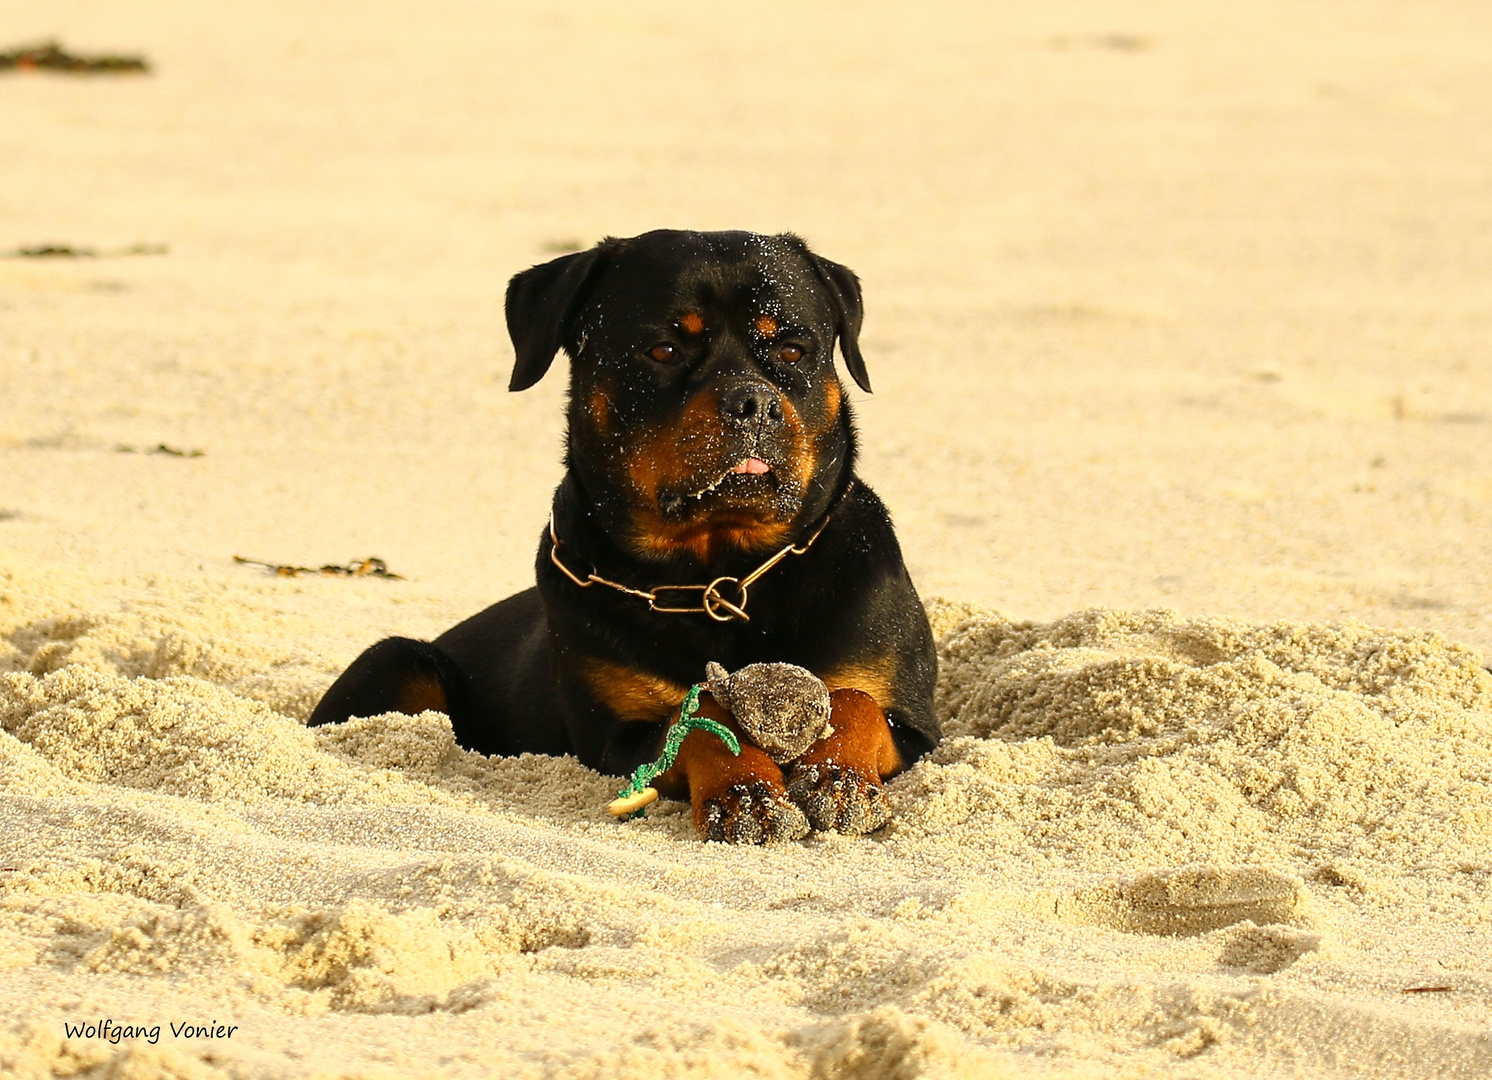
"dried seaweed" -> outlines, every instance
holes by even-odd
[[[233,560],[237,563],[265,567],[280,576],[297,577],[308,574],[349,577],[376,577],[394,580],[406,580],[400,575],[390,572],[384,560],[374,557],[353,560],[343,565],[328,564],[317,568],[266,562],[235,555]]]
[[[67,52],[55,40],[37,45],[23,46],[0,54],[0,70],[33,71],[41,70],[75,74],[149,74],[149,64],[143,57],[107,54],[91,56],[78,55]]]
[[[99,250],[62,244],[44,244],[28,247],[21,247],[0,253],[0,258],[12,259],[27,258],[115,258],[139,255],[163,255],[169,252],[168,246],[163,244],[135,244],[120,248]]]
[[[116,453],[136,453],[164,455],[187,458],[195,458],[205,456],[205,451],[198,449],[183,450],[161,443],[152,448],[144,449],[125,444],[116,445]]]

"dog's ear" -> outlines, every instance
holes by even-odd
[[[858,386],[867,393],[871,392],[871,385],[858,342],[863,316],[863,310],[860,285],[857,277],[849,268],[808,252],[809,259],[824,282],[837,314],[837,333],[840,349],[849,372]]]
[[[517,356],[509,386],[509,391],[521,391],[537,383],[547,371],[563,343],[565,330],[583,302],[591,284],[607,260],[610,248],[604,243],[589,250],[570,254],[521,272],[512,278],[507,288],[505,305],[506,321]]]

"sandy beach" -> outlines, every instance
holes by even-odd
[[[83,76],[0,70],[0,739],[0,1077],[668,1077],[1486,1077],[1492,1068],[1492,166],[1492,9],[1467,2],[912,4],[217,4],[0,1],[0,51],[54,38],[76,53],[143,54],[151,73]],[[490,759],[456,748],[444,715],[384,715],[312,732],[303,721],[338,671],[382,635],[430,636],[532,582],[534,552],[562,466],[562,364],[534,389],[511,395],[501,294],[512,273],[571,249],[659,227],[793,231],[861,275],[873,396],[850,390],[861,433],[861,475],[886,501],[939,640],[942,747],[887,787],[895,817],[880,833],[752,849],[700,842],[678,802],[618,825],[602,809],[618,785],[566,758]],[[274,573],[233,557],[311,567],[379,557],[399,579]],[[29,258],[44,244],[95,254]]]

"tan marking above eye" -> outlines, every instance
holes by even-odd
[[[757,334],[763,337],[769,338],[775,335],[778,330],[778,325],[776,320],[770,315],[761,315],[755,320],[753,327]]]
[[[704,328],[704,321],[701,315],[695,312],[687,312],[680,317],[678,324],[683,331],[690,334],[700,334]]]
[[[649,355],[656,361],[663,363],[669,363],[675,359],[677,354],[677,347],[668,343],[660,343],[653,346],[649,351]]]

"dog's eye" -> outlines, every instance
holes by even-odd
[[[676,358],[678,351],[675,345],[667,343],[660,343],[655,345],[649,350],[649,354],[653,360],[662,363],[670,363]]]
[[[804,352],[801,346],[790,344],[782,347],[778,350],[778,358],[783,361],[789,363],[795,363],[802,359]]]

